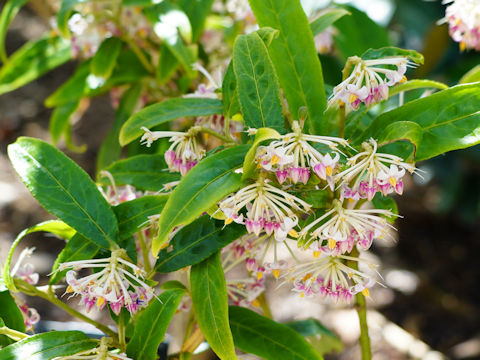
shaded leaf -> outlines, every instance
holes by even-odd
[[[97,51],[93,57],[90,64],[91,68],[91,74],[96,76],[105,79],[109,78],[112,73],[117,61],[122,46],[122,42],[119,38],[115,37],[111,37],[104,40],[100,45]]]
[[[350,15],[350,12],[342,8],[329,8],[331,9],[326,9],[320,13],[318,17],[313,21],[310,24],[311,29],[314,36],[315,36],[326,30],[330,26],[334,24],[339,19],[346,15]]]
[[[246,179],[253,175],[256,168],[255,156],[258,147],[263,141],[273,139],[280,139],[281,136],[276,130],[268,128],[260,128],[255,135],[254,141],[246,156],[243,165],[243,172],[242,179]]]
[[[5,48],[5,40],[8,28],[10,24],[15,17],[19,10],[25,5],[28,0],[9,0],[3,5],[2,12],[0,16],[0,57],[2,60],[2,62],[6,62],[7,56]]]
[[[397,84],[389,89],[389,97],[393,96],[401,92],[413,90],[423,88],[430,88],[442,90],[448,89],[448,86],[442,83],[430,80],[413,79],[401,84]]]
[[[416,51],[398,48],[396,47],[382,47],[384,48],[373,49],[369,49],[362,54],[361,57],[364,60],[378,59],[382,59],[388,57],[394,57],[398,56],[405,57],[410,60],[418,64],[424,64],[424,56]]]

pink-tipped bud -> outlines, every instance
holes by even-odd
[[[283,184],[287,178],[288,174],[289,173],[285,170],[277,170],[276,173],[277,179],[280,184]]]

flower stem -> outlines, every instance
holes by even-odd
[[[155,69],[150,62],[143,52],[137,45],[134,40],[130,39],[128,36],[124,36],[123,39],[129,46],[136,55],[144,67],[148,70],[150,74],[154,75],[155,73]]]
[[[15,284],[20,291],[28,295],[33,296],[37,296],[42,298],[61,308],[65,311],[71,315],[91,324],[104,333],[112,337],[118,338],[117,333],[112,330],[108,327],[90,318],[75,310],[66,304],[59,300],[53,292],[51,286],[47,293],[39,290],[34,286],[27,283],[19,279],[15,279]]]
[[[218,133],[211,129],[204,127],[199,127],[199,131],[206,133],[215,137],[219,139],[228,144],[233,144],[236,142],[231,139],[230,139],[226,136],[224,136]]]
[[[150,264],[149,255],[149,251],[146,244],[145,240],[145,236],[142,230],[138,232],[138,237],[141,250],[144,263],[144,267],[147,274],[151,274],[150,273],[152,269]]]
[[[341,139],[342,138],[344,137],[345,129],[346,114],[345,107],[343,104],[339,109],[339,116],[338,131],[338,135]]]
[[[27,337],[28,337],[28,335],[22,332],[11,329],[6,326],[2,326],[1,328],[0,326],[0,334],[5,335],[14,340],[17,341],[21,340]]]

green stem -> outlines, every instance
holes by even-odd
[[[355,297],[356,301],[356,308],[359,320],[360,328],[360,336],[359,340],[361,347],[362,360],[371,360],[372,357],[371,352],[370,338],[369,337],[367,319],[367,309],[365,296],[361,293],[357,293]],[[358,270],[358,261],[349,261],[348,266],[355,270]],[[356,257],[360,256],[358,251],[355,247],[350,254],[351,257]]]
[[[137,45],[133,40],[128,37],[124,36],[123,39],[129,46],[136,55],[144,67],[148,70],[150,74],[154,75],[155,73],[155,69],[150,62],[143,52]]]
[[[120,347],[121,350],[124,351],[126,350],[126,329],[123,323],[123,319],[120,319],[120,320],[117,325],[118,327],[118,340]]]
[[[22,340],[23,339],[27,337],[29,337],[30,336],[22,332],[12,329],[11,329],[6,326],[2,326],[1,328],[0,326],[0,334],[5,335],[16,341]]]
[[[142,255],[144,261],[144,265],[146,273],[149,275],[152,269],[151,266],[149,259],[149,251],[146,244],[145,239],[143,232],[144,231],[139,231],[138,233],[138,237],[141,249]]]
[[[345,129],[346,114],[345,107],[344,105],[341,105],[339,109],[339,116],[338,135],[341,139],[342,138],[344,137]]]
[[[24,293],[31,296],[37,296],[42,298],[61,308],[69,314],[73,316],[86,322],[91,324],[104,333],[109,336],[116,338],[118,338],[117,333],[112,330],[106,326],[92,319],[73,309],[66,304],[59,300],[53,292],[50,287],[47,293],[46,293],[39,290],[34,286],[27,283],[19,279],[15,279],[15,285],[18,286],[19,290]]]
[[[224,131],[227,138],[228,138],[230,142],[235,142],[235,141],[232,137],[230,131],[230,117],[228,116],[224,116]]]
[[[224,136],[218,133],[211,129],[204,127],[199,127],[199,131],[206,133],[215,137],[221,140],[227,144],[233,144],[236,142],[226,136]]]

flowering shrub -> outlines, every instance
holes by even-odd
[[[11,91],[72,58],[80,59],[75,74],[45,101],[47,106],[54,107],[50,130],[54,145],[63,135],[70,150],[80,150],[71,141],[71,120],[84,112],[90,97],[109,92],[117,110],[114,125],[99,153],[96,185],[82,169],[50,143],[23,136],[7,148],[12,164],[30,191],[47,210],[58,218],[24,230],[13,243],[3,269],[1,321],[1,358],[76,359],[155,359],[168,326],[179,310],[191,313],[181,350],[171,358],[187,359],[205,339],[220,359],[236,359],[236,349],[270,359],[321,359],[322,354],[296,330],[272,320],[263,294],[267,275],[302,297],[318,297],[330,302],[356,303],[360,320],[363,359],[370,359],[365,300],[382,280],[372,264],[363,255],[378,238],[392,239],[397,215],[395,201],[390,195],[403,195],[405,176],[423,176],[414,163],[478,143],[480,84],[471,83],[450,87],[430,80],[407,80],[407,69],[423,65],[423,56],[416,51],[387,46],[366,50],[346,59],[341,83],[333,87],[325,84],[317,51],[328,52],[341,29],[331,28],[338,19],[355,15],[340,7],[323,10],[310,24],[298,0],[255,1],[212,4],[211,0],[164,2],[132,0],[111,3],[63,0],[58,10],[55,28],[41,40],[27,44],[8,59],[2,46],[1,92]],[[51,270],[48,286],[36,286],[40,278],[31,265],[21,265],[32,250],[24,250],[13,267],[11,263],[17,244],[28,232],[47,231],[67,240]],[[20,298],[19,293],[43,298],[102,331],[106,335],[97,341],[76,330],[29,335],[40,316]],[[478,23],[461,17],[472,7],[479,11],[472,1],[457,1],[448,6],[446,19],[454,40],[460,42],[462,49],[477,48]],[[57,296],[63,293],[68,297],[79,297],[83,311],[105,311],[117,325],[113,329],[68,306]],[[8,0],[2,14],[3,34],[14,15],[25,1]],[[405,103],[391,98],[396,94],[421,89],[441,90]],[[234,33],[204,27],[207,19],[233,22]],[[190,280],[160,282],[158,275],[186,270]],[[200,63],[213,71],[225,64],[224,76],[212,76]],[[277,247],[285,247],[292,257],[279,260]],[[121,159],[122,147],[129,147],[129,157]]]

